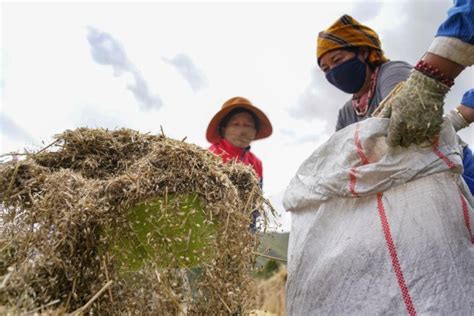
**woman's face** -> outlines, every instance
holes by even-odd
[[[326,78],[329,82],[342,91],[359,96],[367,91],[370,80],[370,68],[365,60],[368,55],[368,50],[363,48],[357,53],[341,49],[330,51],[324,54],[319,61],[321,69],[325,72]]]
[[[256,129],[254,120],[251,114],[245,112],[241,112],[232,116],[225,127],[223,128],[223,132],[224,138],[230,142],[233,145],[240,148],[245,148],[249,146],[251,142],[255,139],[256,133]]]
[[[338,49],[336,50],[330,51],[324,54],[321,58],[320,62],[320,66],[321,70],[325,73],[328,73],[330,70],[344,62],[351,59],[355,57],[355,52],[351,52],[346,50]]]

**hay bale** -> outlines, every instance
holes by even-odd
[[[282,265],[278,271],[271,277],[269,279],[260,281],[257,286],[257,305],[260,311],[262,311],[271,315],[282,316],[286,315],[286,292],[287,270],[286,266]]]
[[[3,226],[1,231],[0,272],[4,284],[0,289],[0,306],[14,306],[20,312],[37,309],[52,302],[58,302],[56,307],[68,312],[89,309],[100,314],[133,313],[187,313],[194,314],[223,313],[243,313],[251,309],[255,303],[251,274],[255,259],[253,253],[258,243],[256,236],[249,233],[250,212],[257,209],[264,214],[262,193],[252,169],[240,164],[222,164],[219,158],[198,146],[160,136],[149,135],[126,129],[114,131],[81,128],[73,131],[68,131],[56,136],[55,148],[28,155],[26,159],[0,164],[0,202],[3,208],[2,216]]]

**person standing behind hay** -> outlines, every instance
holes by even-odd
[[[211,144],[209,151],[221,157],[224,163],[235,161],[240,162],[253,167],[257,175],[261,188],[263,184],[263,169],[261,160],[255,154],[250,151],[252,141],[269,137],[272,133],[272,126],[267,116],[247,99],[242,97],[233,97],[225,102],[222,107],[214,116],[209,123],[206,134],[206,138]],[[252,214],[251,230],[255,232],[256,226],[256,218],[260,215],[256,210]]]

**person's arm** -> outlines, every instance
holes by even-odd
[[[441,25],[435,38],[425,54],[417,64],[407,81],[398,86],[382,103],[381,110],[377,112],[378,116],[391,118],[386,142],[391,146],[401,146],[406,147],[412,144],[420,144],[431,139],[441,131],[444,100],[446,94],[454,84],[454,80],[464,68],[474,64],[474,0],[456,0],[454,7],[449,10],[447,19]]]
[[[458,106],[457,109],[459,112],[461,114],[468,124],[474,122],[474,108],[468,107],[462,104]]]
[[[457,108],[459,111],[463,116],[467,122],[469,124],[473,122],[474,122],[474,89],[471,89],[466,92],[465,92],[461,101],[461,105]]]
[[[471,150],[468,146],[464,146],[466,147],[463,147],[463,172],[462,176],[466,183],[472,195],[473,194],[474,196],[474,158]]]
[[[420,144],[425,141],[430,141],[432,137],[440,132],[443,121],[443,108],[445,95],[454,83],[454,78],[460,74],[464,67],[448,59],[428,52],[422,58],[406,79],[397,86],[390,89],[391,93],[385,94],[380,106],[374,113],[373,116],[389,117],[390,121],[387,139],[387,143],[391,146],[401,146],[406,147],[412,144]],[[463,128],[465,124],[460,113],[449,113],[448,118],[452,119],[455,128]]]
[[[464,94],[460,105],[446,114],[446,118],[451,122],[455,130],[457,131],[466,127],[471,123],[474,122],[474,89],[470,89]]]
[[[448,64],[446,68],[436,60],[430,60],[430,56],[428,56],[428,62],[438,66],[447,74],[453,70],[452,78],[454,79],[459,73],[459,66],[466,67],[474,64],[474,0],[454,0],[454,6],[448,12],[448,17],[441,23],[433,40],[427,51],[428,54],[435,55],[435,59],[439,57],[454,63],[455,64]]]
[[[466,91],[463,96],[461,102],[461,104],[456,108],[457,110],[460,114],[464,118],[468,125],[473,122],[474,122],[474,89],[469,89],[471,90]]]
[[[453,61],[438,55],[429,52],[423,56],[421,60],[438,69],[449,78],[454,80],[464,69],[464,66]]]

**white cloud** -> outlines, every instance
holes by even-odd
[[[355,19],[362,23],[361,21],[368,21],[373,19],[377,17],[381,12],[384,4],[381,2],[369,1],[365,1],[363,2],[359,2],[355,3],[353,7],[352,6],[351,14]]]
[[[103,112],[98,108],[90,106],[85,106],[77,109],[74,115],[75,119],[74,123],[75,127],[101,128],[114,129],[120,128],[126,125],[124,121],[118,116],[114,113],[107,113]]]
[[[87,38],[91,48],[91,53],[94,60],[98,63],[104,65],[111,65],[114,71],[114,76],[120,76],[125,72],[130,73],[134,79],[134,83],[127,84],[127,88],[132,91],[135,97],[143,109],[147,110],[152,109],[158,109],[162,106],[162,102],[160,96],[151,92],[147,82],[143,77],[140,71],[136,68],[134,64],[129,61],[126,55],[125,50],[119,42],[109,34],[98,30],[90,26]]]
[[[326,132],[334,132],[339,109],[350,99],[350,96],[342,92],[327,82],[322,72],[318,69],[313,68],[311,71],[312,79],[298,98],[296,104],[288,109],[288,113],[294,118],[308,121],[309,120],[319,119],[327,123],[326,126],[327,127]]]
[[[110,35],[104,32],[102,32],[92,27],[89,27],[87,38],[91,46],[91,53],[94,60],[98,63],[104,65],[111,65],[114,71],[114,76],[119,76],[125,71],[129,71],[131,65],[126,56],[124,49],[120,43]]]
[[[202,71],[197,68],[193,62],[190,57],[184,54],[178,54],[171,59],[163,58],[165,62],[175,67],[176,69],[181,75],[188,83],[192,89],[195,92],[205,88],[208,86],[208,81]]]
[[[4,113],[0,113],[0,132],[3,137],[7,137],[15,141],[31,143],[35,143],[36,141],[30,134],[27,130],[23,128],[16,123]]]

